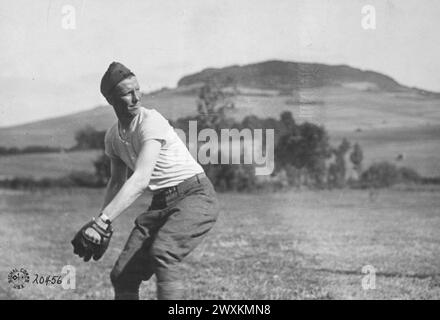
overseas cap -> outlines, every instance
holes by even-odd
[[[109,97],[113,89],[118,83],[127,78],[134,75],[134,73],[122,64],[118,62],[112,62],[103,76],[101,82],[100,90],[104,97]]]

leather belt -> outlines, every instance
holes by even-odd
[[[201,173],[185,180],[176,186],[168,187],[157,190],[153,193],[154,197],[168,197],[175,194],[182,194],[192,186],[195,184],[199,184],[201,181],[201,179],[206,178],[206,177],[205,173]]]

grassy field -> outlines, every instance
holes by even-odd
[[[429,125],[438,127],[440,123],[440,114],[438,110],[440,100],[421,96],[410,96],[406,93],[370,92],[343,87],[325,87],[312,89],[302,89],[296,92],[294,96],[254,95],[245,94],[234,97],[235,111],[230,115],[239,120],[248,115],[279,118],[281,112],[290,110],[297,122],[309,121],[323,124],[329,132],[342,131],[349,135],[359,128],[365,131],[373,132],[377,129],[396,128],[420,128]],[[99,130],[104,130],[111,126],[116,120],[113,110],[110,106],[101,106],[93,109],[65,116],[7,128],[0,128],[1,146],[6,147],[20,147],[31,145],[57,146],[70,147],[75,144],[74,136],[76,131],[89,125]],[[164,92],[143,96],[142,103],[146,108],[155,108],[168,119],[173,120],[197,113],[197,95],[184,94],[177,89]],[[302,105],[307,107],[306,113],[303,112]]]
[[[337,146],[345,136],[353,144],[358,141],[364,151],[364,168],[368,167],[371,163],[381,161],[393,162],[399,165],[408,166],[415,169],[423,176],[440,176],[440,145],[439,141],[440,131],[440,126],[425,126],[410,128],[389,128],[348,132],[344,130],[331,132],[331,145]],[[0,176],[32,176],[36,178],[49,177],[62,177],[75,170],[94,172],[93,162],[99,155],[100,151],[77,151],[79,152],[38,154],[29,154],[5,156],[0,156]],[[396,158],[400,155],[404,156],[402,160],[396,162]]]
[[[238,194],[219,194],[222,210],[218,223],[205,240],[184,262],[186,287],[186,298],[199,299],[440,299],[440,211],[439,189],[411,190],[407,188],[382,191],[375,200],[371,200],[367,191],[348,190],[315,192],[302,190],[260,195]],[[100,262],[84,263],[72,254],[70,239],[78,228],[97,212],[101,204],[104,190],[50,190],[34,192],[0,191],[0,246],[2,258],[0,266],[0,297],[8,299],[111,299],[112,295],[109,272],[123,245],[135,217],[146,208],[150,199],[148,195],[142,196],[115,224],[116,231],[106,255]],[[7,275],[13,267],[25,267],[32,274],[59,274],[65,264],[76,266],[77,282],[75,291],[30,284],[22,290],[11,289],[7,283]],[[376,290],[362,290],[363,265],[372,265],[377,269]],[[154,299],[155,289],[153,280],[142,285],[141,296],[146,299]]]
[[[416,169],[422,176],[440,176],[440,145],[439,141],[440,133],[440,127],[436,126],[422,126],[424,127],[404,128],[388,128],[355,132],[336,131],[332,133],[330,141],[332,145],[339,145],[345,136],[353,145],[356,141],[362,147],[364,154],[364,169],[373,162],[386,161],[391,162],[401,166],[407,166]],[[402,155],[402,160],[396,161],[398,155]]]
[[[404,157],[398,164],[412,167],[425,176],[440,176],[440,115],[439,108],[440,100],[406,93],[370,92],[343,87],[325,87],[312,89],[302,89],[293,96],[272,95],[262,92],[258,95],[254,90],[253,95],[239,95],[234,98],[236,109],[229,115],[239,120],[248,115],[279,118],[281,112],[288,110],[292,112],[296,122],[308,121],[324,125],[330,136],[332,145],[338,145],[344,137],[353,143],[358,142],[363,148],[366,166],[378,161],[386,161],[393,162],[401,153]],[[73,145],[75,131],[89,125],[99,130],[105,130],[117,120],[111,108],[107,106],[62,117],[9,128],[0,128],[1,146],[8,147],[21,147],[31,144],[68,147]],[[0,176],[11,176],[57,177],[65,175],[74,170],[93,171],[92,161],[97,153],[80,152],[64,154],[0,156]],[[196,113],[196,96],[174,90],[143,96],[143,104],[149,108],[155,108],[167,118],[174,119]],[[300,102],[309,102],[304,114],[301,109],[305,104]]]
[[[255,90],[251,93],[234,96],[235,109],[229,115],[239,120],[248,115],[279,118],[281,111],[291,111],[296,122],[308,121],[324,125],[330,136],[333,145],[339,144],[344,136],[352,143],[359,142],[363,149],[365,158],[364,167],[378,161],[394,161],[401,153],[404,157],[398,164],[412,167],[425,176],[440,176],[440,115],[439,108],[440,100],[408,93],[371,92],[344,87],[325,87],[312,89],[301,89],[292,96],[275,95]],[[22,147],[26,145],[42,145],[71,147],[74,143],[74,136],[76,131],[88,125],[100,130],[106,129],[117,120],[110,106],[101,107],[66,116],[8,128],[0,128],[1,147]],[[95,153],[78,153],[37,155],[23,155],[0,157],[0,176],[10,176],[59,177],[67,174],[72,170],[80,170],[93,171],[92,161],[95,157]],[[196,96],[183,92],[180,88],[144,96],[142,103],[149,108],[155,108],[167,118],[173,120],[196,113]]]

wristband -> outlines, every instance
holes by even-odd
[[[103,213],[102,212],[99,216],[99,218],[107,224],[111,224],[111,221],[108,216]]]

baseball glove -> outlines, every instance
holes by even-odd
[[[106,229],[103,228],[96,223],[94,219],[81,228],[77,233],[71,242],[73,246],[75,254],[84,259],[85,262],[89,261],[92,256],[95,261],[100,259],[103,255],[107,249],[112,235],[113,234],[113,230],[110,224],[108,224]],[[85,231],[90,228],[91,228],[97,232],[100,236],[100,240],[98,244],[95,240],[89,237]]]

